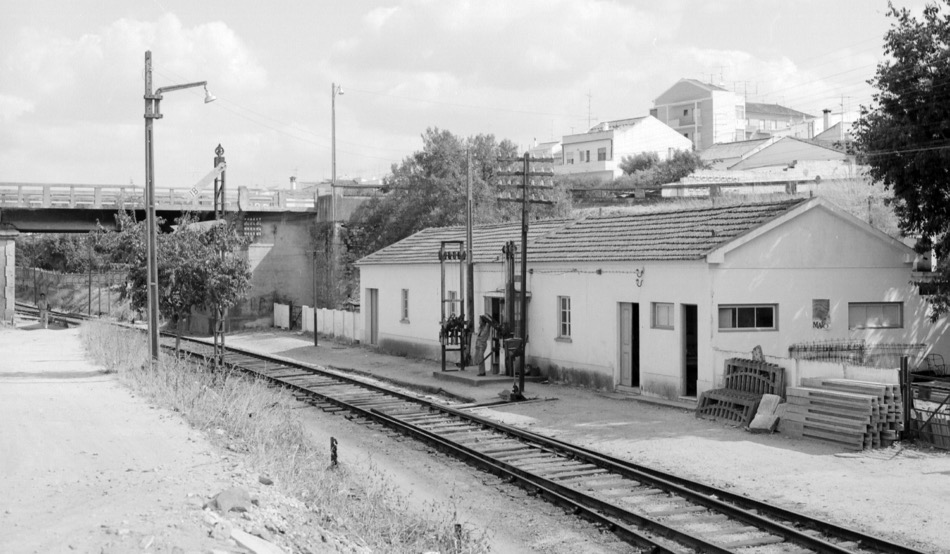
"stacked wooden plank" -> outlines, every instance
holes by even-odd
[[[858,450],[888,446],[896,439],[903,427],[903,415],[899,386],[886,384],[835,378],[807,378],[802,380],[802,386],[787,388],[788,406],[779,428],[782,433],[792,436],[817,439]]]

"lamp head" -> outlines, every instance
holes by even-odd
[[[337,87],[336,94],[341,95],[345,94],[342,88],[342,85],[337,85]]]
[[[207,87],[207,85],[204,86],[205,94],[205,98],[203,102],[208,103],[212,102],[216,100],[215,96],[211,94]]]

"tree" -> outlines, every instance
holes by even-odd
[[[214,314],[234,305],[248,291],[251,276],[247,259],[239,254],[240,249],[247,244],[246,238],[240,237],[230,221],[198,223],[193,217],[186,215],[178,220],[175,232],[158,234],[157,247],[159,298],[159,311],[171,320],[181,336],[181,325],[194,309],[207,311]],[[141,310],[147,308],[147,285],[146,252],[144,238],[144,222],[136,222],[124,214],[120,216],[120,230],[115,245],[117,253],[129,266],[129,280],[132,288],[125,295],[130,298],[133,309]]]
[[[659,156],[654,152],[646,152],[629,156],[624,156],[621,161],[620,167],[626,175],[650,169],[659,164]]]
[[[475,223],[480,224],[507,221],[520,221],[520,204],[498,202],[499,190],[494,178],[498,167],[497,158],[517,158],[517,147],[507,139],[498,142],[493,135],[483,135],[462,139],[445,130],[430,128],[422,135],[423,148],[392,167],[392,174],[384,180],[384,195],[366,202],[356,210],[344,230],[343,237],[349,259],[354,260],[394,243],[425,228],[464,225],[466,216],[467,151],[472,151],[472,182]],[[570,208],[569,193],[562,188],[553,192],[558,202],[554,207],[532,207],[533,215],[542,217],[565,216]]]
[[[894,192],[892,206],[897,216],[900,229],[905,235],[918,237],[916,249],[923,254],[933,248],[938,260],[945,260],[950,252],[950,119],[950,17],[947,12],[950,1],[942,0],[937,4],[926,5],[920,21],[908,11],[889,5],[888,16],[895,19],[884,38],[884,54],[887,59],[878,65],[874,77],[868,82],[877,89],[871,107],[861,106],[861,117],[853,126],[856,152],[868,166],[871,178]],[[940,262],[928,299],[932,307],[931,316],[933,320],[950,311],[950,265]]]

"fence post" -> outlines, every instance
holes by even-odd
[[[901,440],[906,440],[912,438],[915,434],[912,429],[912,424],[910,419],[911,407],[913,400],[911,388],[911,380],[910,376],[907,356],[902,356],[900,362],[900,374],[899,381],[901,386],[903,417],[904,422],[902,431],[900,436]]]

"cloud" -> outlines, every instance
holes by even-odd
[[[9,122],[19,117],[21,115],[33,111],[34,107],[33,103],[25,99],[10,95],[0,94],[0,122]]]
[[[340,64],[359,64],[360,68],[391,73],[391,67],[401,67],[403,73],[453,73],[463,85],[493,86],[526,90],[577,83],[593,69],[633,63],[631,47],[651,42],[655,36],[666,36],[679,17],[677,11],[652,8],[648,11],[625,3],[596,0],[534,0],[515,2],[500,0],[453,0],[436,2],[419,1],[407,2],[396,8],[377,8],[365,14],[359,42],[338,51]]]
[[[154,86],[201,80],[207,80],[219,88],[264,89],[268,84],[266,72],[250,51],[229,27],[220,21],[185,27],[174,14],[166,14],[154,22],[120,19],[94,32],[75,37],[57,35],[46,29],[28,28],[21,30],[11,50],[0,65],[0,78],[5,93],[28,99],[36,106],[36,112],[49,120],[118,121],[140,111],[144,89],[144,51],[153,50]]]

